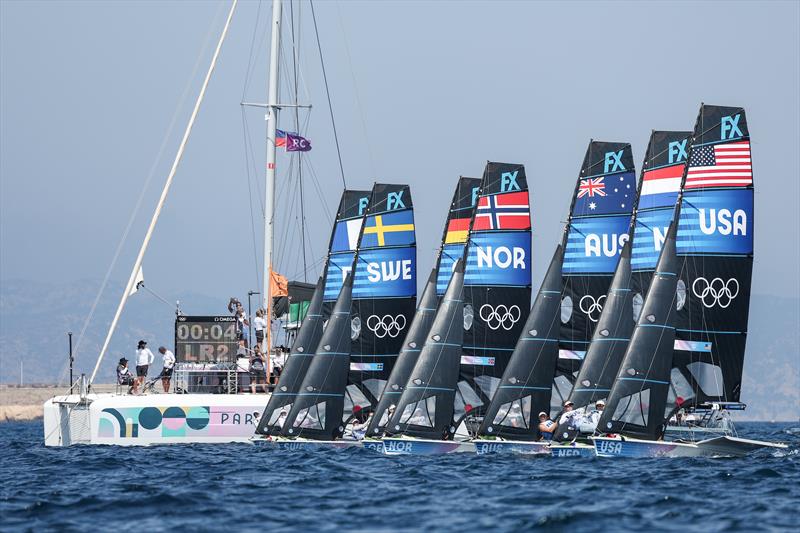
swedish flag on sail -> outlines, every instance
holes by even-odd
[[[400,212],[379,214],[368,217],[364,228],[361,243],[361,248],[366,248],[413,245],[415,241],[413,211],[409,209]]]

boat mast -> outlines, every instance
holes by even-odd
[[[95,366],[89,380],[89,387],[93,383],[128,298],[134,291],[137,281],[137,277],[141,270],[142,262],[174,177],[181,159],[200,107],[220,53],[221,48],[226,37],[238,0],[233,0],[224,27],[196,102],[165,184],[144,239],[136,259],[130,276],[100,352]]]
[[[267,108],[266,163],[265,212],[264,249],[264,265],[263,288],[264,308],[267,312],[267,330],[263,340],[262,350],[266,359],[266,367],[269,368],[272,322],[272,300],[270,291],[271,283],[274,224],[275,178],[276,147],[275,142],[278,112],[278,87],[281,13],[282,7],[281,0],[274,0],[273,5],[272,28]]]

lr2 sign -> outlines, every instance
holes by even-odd
[[[229,316],[180,316],[176,319],[175,328],[175,353],[177,362],[200,363],[210,363],[231,362],[235,360],[238,347],[238,337],[237,326],[235,317]]]

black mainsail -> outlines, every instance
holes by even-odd
[[[387,424],[386,433],[390,435],[402,434],[415,437],[438,439],[448,439],[456,429],[452,426],[457,382],[459,378],[459,370],[464,332],[463,325],[463,308],[464,274],[463,262],[459,259],[456,263],[448,288],[440,304],[427,338],[407,384],[397,404],[397,408]]]
[[[564,255],[561,312],[561,329],[559,337],[559,360],[551,400],[551,413],[557,413],[571,390],[575,377],[585,356],[601,314],[619,257],[629,236],[629,230],[637,189],[630,143],[590,141],[574,192],[568,220]]]
[[[416,243],[412,195],[409,186],[377,183],[373,186],[353,268],[353,307],[352,312],[349,384],[345,396],[345,420],[351,416],[365,417],[376,406],[394,366],[415,313],[417,292]]]
[[[483,176],[478,200],[469,234],[464,279],[463,354],[455,408],[455,424],[468,415],[480,418],[493,397],[523,329],[530,308],[531,288],[531,224],[528,187],[524,165],[493,162],[487,162]]]
[[[649,286],[669,223],[674,211],[687,158],[687,142],[690,132],[654,131],[651,135],[644,162],[628,241],[623,248],[605,303],[586,354],[568,399],[573,402],[576,408],[586,410],[589,405],[608,396],[623,358],[642,305],[643,297]]]
[[[456,187],[445,224],[441,244],[438,250],[436,264],[427,282],[397,360],[368,426],[365,435],[369,437],[381,436],[389,418],[388,409],[398,401],[410,376],[431,326],[438,306],[438,284],[444,282],[445,290],[451,276],[456,254],[462,258],[468,234],[473,208],[477,201],[480,179],[461,177]]]
[[[699,112],[689,152],[689,161],[684,180],[677,248],[679,258],[682,262],[682,277],[678,283],[678,312],[676,326],[676,349],[674,356],[669,409],[713,402],[739,402],[747,332],[753,261],[754,218],[753,213],[754,189],[748,126],[743,108],[703,105]]]

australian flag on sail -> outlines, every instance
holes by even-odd
[[[408,209],[402,211],[385,213],[367,217],[361,243],[362,248],[401,246],[407,246],[415,244],[415,231],[413,210]]]
[[[581,216],[630,212],[636,196],[636,178],[634,172],[626,172],[619,174],[591,177],[580,180],[574,206],[573,216]]]
[[[528,191],[523,192],[512,192],[480,197],[473,226],[473,231],[498,230],[530,230],[530,213],[528,199]]]

